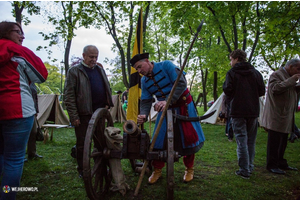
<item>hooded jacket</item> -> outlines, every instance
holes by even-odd
[[[230,117],[238,118],[242,117],[247,118],[258,117],[260,112],[259,107],[259,97],[265,95],[265,86],[262,75],[251,65],[247,62],[239,62],[234,65],[226,74],[226,79],[223,85],[223,90],[226,95],[231,99],[230,104],[231,110],[229,114]]]
[[[30,88],[30,83],[40,83],[44,82],[47,78],[48,74],[47,70],[41,59],[35,55],[32,51],[25,47],[15,43],[13,41],[5,39],[0,39],[0,114],[0,120],[6,120],[24,118],[33,116],[36,112],[33,99]]]

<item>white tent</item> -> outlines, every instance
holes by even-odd
[[[37,119],[40,126],[42,126],[47,121],[51,121],[55,123],[56,124],[65,125],[69,125],[69,120],[60,104],[58,99],[58,95],[52,94],[45,94],[43,95],[38,95],[38,104],[39,112],[37,116]]]
[[[69,120],[58,100],[58,95],[52,94],[45,94],[43,95],[38,95],[38,99],[39,113],[37,117],[40,126],[42,126],[47,121],[51,121],[55,123],[56,124],[65,125],[69,125]],[[114,122],[125,122],[126,120],[126,115],[123,109],[122,110],[122,105],[118,95],[113,95],[112,98],[113,104],[114,102],[114,107],[110,108],[110,113]]]
[[[223,92],[219,97],[208,110],[204,115],[205,115],[212,112],[212,111],[216,110],[216,112],[210,117],[206,119],[202,120],[201,119],[201,123],[219,124],[223,125],[226,123],[222,122],[221,121],[219,117],[219,114],[222,108],[222,102],[224,94]]]
[[[111,110],[109,110],[113,120],[113,122],[119,122],[124,123],[126,120],[126,116],[125,112],[122,107],[122,102],[121,104],[120,96],[118,95],[112,95],[112,100],[114,105],[115,106],[109,109]]]
[[[225,125],[225,123],[219,118],[219,114],[222,108],[222,102],[224,94],[223,92],[219,97],[214,103],[208,110],[204,115],[209,113],[215,110],[217,111],[210,117],[206,119],[201,121],[201,123],[205,123],[216,124]],[[260,108],[260,114],[258,120],[259,123],[261,123],[262,116],[264,107],[264,98],[262,97],[259,98]]]

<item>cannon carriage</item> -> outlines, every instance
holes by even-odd
[[[173,199],[174,173],[174,162],[179,160],[180,156],[174,149],[173,141],[174,141],[172,113],[168,111],[168,120],[167,145],[167,149],[162,151],[149,151],[150,141],[150,136],[145,130],[141,130],[134,122],[130,120],[124,123],[123,127],[124,131],[123,136],[123,145],[121,150],[109,149],[107,146],[104,132],[107,127],[113,127],[113,121],[108,110],[106,109],[100,108],[95,111],[89,123],[86,135],[84,147],[83,162],[83,176],[85,187],[87,194],[90,199],[101,199],[105,193],[107,193],[110,187],[112,180],[112,173],[109,164],[109,159],[129,159],[132,168],[134,172],[140,172],[145,160],[150,161],[154,159],[163,161],[167,163],[167,195],[168,199]]]

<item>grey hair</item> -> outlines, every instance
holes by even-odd
[[[290,60],[286,63],[285,68],[290,66],[293,67],[295,65],[300,63],[300,59],[292,59]]]
[[[98,51],[98,48],[94,45],[88,45],[83,48],[83,53],[85,53],[85,55],[88,51],[88,49],[92,47],[97,49]]]

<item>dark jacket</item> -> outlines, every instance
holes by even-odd
[[[92,98],[90,82],[87,73],[86,73],[82,64],[78,65],[73,67],[68,70],[67,76],[65,84],[65,103],[69,116],[71,122],[78,120],[80,115],[93,115],[92,102]],[[106,89],[106,101],[109,107],[113,107],[113,104],[111,94],[111,89],[105,72],[103,68],[98,66],[96,66],[100,73],[104,81]]]
[[[37,89],[35,83],[32,82],[29,86],[30,86],[31,92],[33,99],[36,111],[36,113],[39,113],[38,102],[38,98]]]
[[[237,118],[242,117],[258,117],[260,112],[259,105],[259,97],[265,95],[265,86],[262,75],[251,65],[247,61],[238,63],[228,71],[226,75],[226,79],[223,85],[223,90],[226,95],[231,99],[230,104],[231,109],[229,115],[231,117]]]

